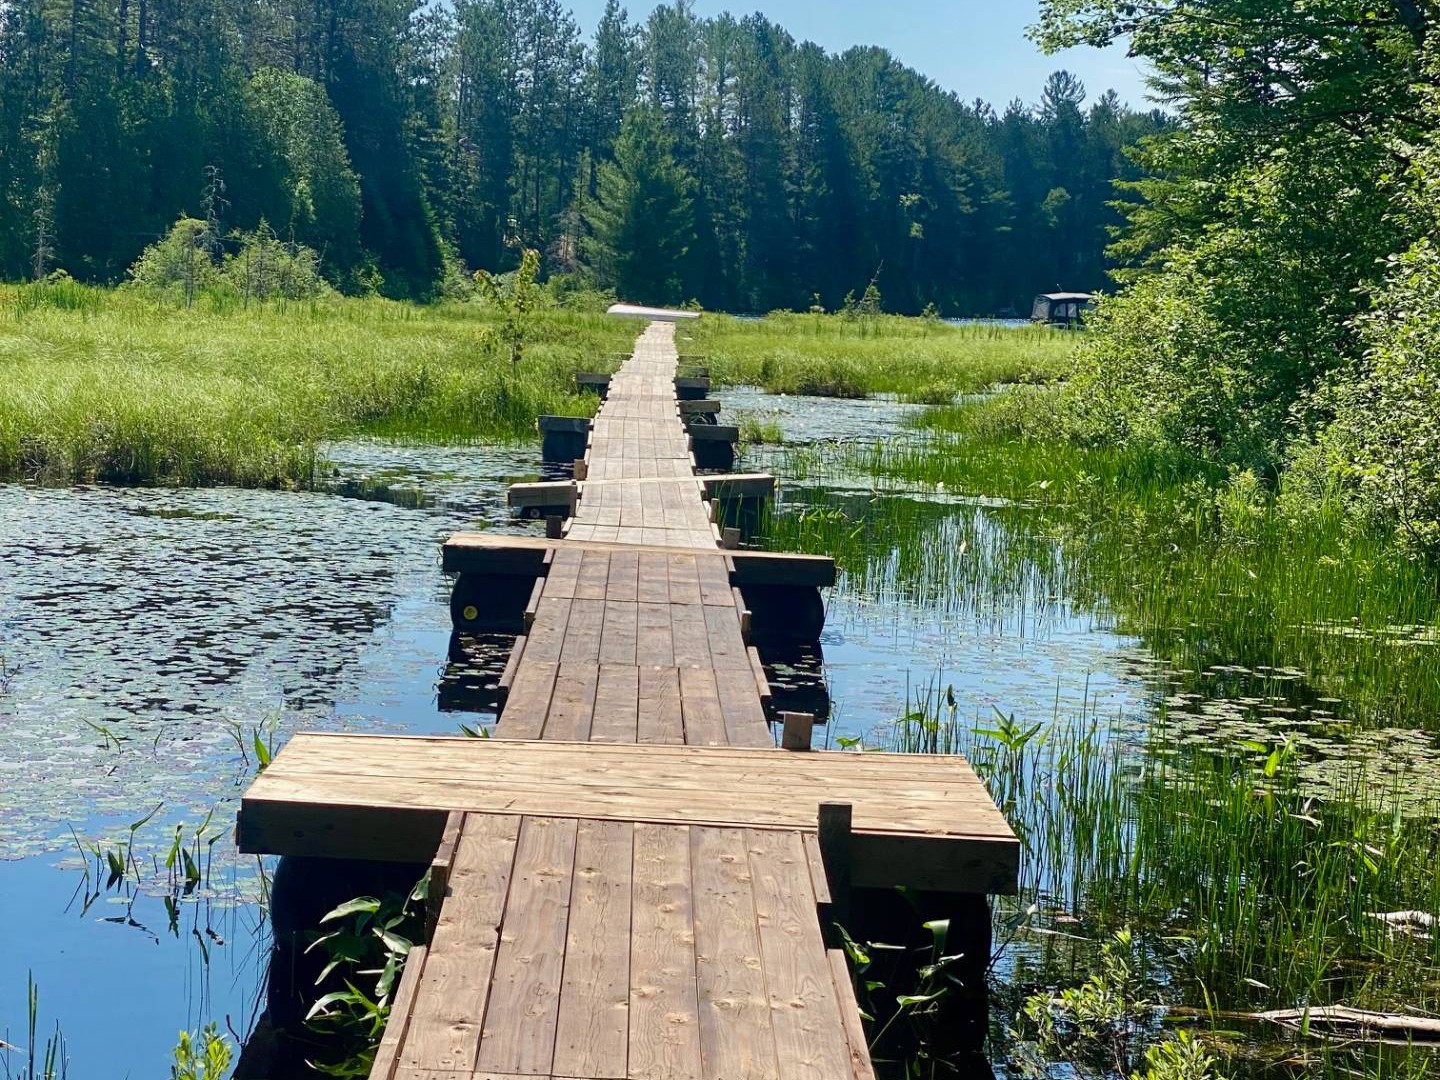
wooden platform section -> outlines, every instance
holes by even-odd
[[[826,951],[815,916],[817,893],[800,833],[516,815],[466,815],[456,837],[450,877],[454,894],[441,912],[431,945],[409,960],[371,1080],[859,1080],[873,1078],[843,957]]]
[[[953,756],[693,747],[671,745],[598,744],[320,734],[298,734],[247,791],[241,806],[239,840],[246,852],[299,855],[381,853],[403,860],[436,845],[448,811],[492,812],[815,833],[821,803],[847,803],[852,807],[851,876],[857,885],[898,886],[956,892],[1012,893],[1018,876],[1018,842],[964,757]]]
[[[554,540],[540,537],[485,533],[456,533],[445,542],[442,558],[444,572],[534,577],[546,574],[549,562],[560,551],[613,554],[697,555],[696,549],[670,546],[607,541]],[[734,550],[722,552],[722,557],[734,584],[809,586],[820,588],[834,586],[836,579],[834,560],[827,557],[788,553]]]

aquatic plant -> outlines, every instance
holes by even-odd
[[[739,430],[741,444],[768,444],[777,445],[784,442],[783,430],[777,420],[754,412],[743,412],[735,416]]]
[[[68,1075],[68,1057],[65,1039],[58,1020],[42,1046],[38,1040],[39,992],[31,971],[27,973],[26,992],[27,1042],[24,1047],[14,1046],[7,1038],[0,1038],[0,1064],[5,1080],[64,1080]],[[21,1057],[21,1064],[18,1069],[12,1065],[12,1058]]]
[[[1432,655],[1440,645],[1440,594],[1429,568],[1406,557],[1385,535],[1368,531],[1338,504],[1311,502],[1297,494],[1269,495],[1249,473],[1217,474],[1165,451],[1087,449],[1057,440],[1023,439],[964,427],[988,405],[951,414],[953,431],[795,450],[776,461],[786,486],[762,543],[807,551],[833,551],[856,587],[883,598],[889,589],[920,603],[952,610],[993,598],[1024,599],[1040,613],[1056,603],[1092,610],[1119,633],[1135,636],[1176,671],[1176,693],[1217,697],[1204,684],[1242,674],[1252,685],[1235,695],[1276,701],[1252,712],[1274,717],[1301,706],[1294,723],[1383,728],[1399,715],[1433,727],[1440,712],[1440,666]],[[1214,715],[1193,717],[1213,728]]]
[[[305,1017],[306,1030],[322,1042],[310,1065],[327,1076],[358,1079],[369,1075],[407,955],[424,930],[420,920],[428,890],[428,874],[405,896],[358,897],[334,908],[321,919],[322,928],[333,923],[332,928],[318,932],[306,952],[319,950],[327,961],[316,980],[316,987],[339,986],[322,993],[311,1005]]]
[[[220,1034],[218,1027],[213,1021],[198,1033],[182,1031],[173,1052],[173,1061],[170,1071],[171,1080],[227,1080],[233,1054],[229,1040]]]
[[[1134,966],[1134,939],[1129,929],[1121,929],[1099,947],[1093,972],[1079,985],[1062,989],[1057,995],[1045,990],[1029,995],[1009,1036],[1022,1075],[1038,1079],[1050,1076],[1057,1062],[1065,1062],[1073,1076],[1144,1080],[1217,1080],[1216,1061],[1189,1032],[1181,1031],[1173,1039],[1157,1035],[1154,1025],[1157,1004],[1147,998]]]

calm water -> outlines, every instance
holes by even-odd
[[[439,541],[457,527],[513,528],[504,503],[507,484],[540,472],[535,448],[417,448],[351,443],[329,450],[338,470],[330,493],[0,488],[0,650],[7,682],[0,703],[5,750],[0,759],[0,1040],[24,1043],[26,974],[39,988],[41,1033],[60,1022],[75,1078],[163,1076],[178,1032],[213,1021],[243,1037],[257,1012],[267,941],[258,901],[264,883],[258,865],[235,857],[229,836],[237,798],[253,768],[253,740],[279,745],[297,728],[446,734],[485,718],[441,710],[438,699],[449,643],[447,585],[439,569]],[[927,686],[952,685],[964,711],[1048,717],[1056,707],[1142,714],[1150,701],[1144,655],[1065,595],[1050,552],[995,593],[958,598],[917,582],[895,554],[879,550],[864,582],[848,577],[832,594],[823,646],[834,714],[826,736],[872,736]],[[781,398],[741,389],[726,395],[728,407],[773,414],[796,443],[881,434],[901,423],[909,405]],[[882,495],[925,503],[954,548],[1000,554],[1012,540],[990,508],[918,493]],[[130,849],[140,878],[110,889],[88,845],[128,842],[128,826],[154,811]],[[178,828],[203,865],[203,880],[187,895],[162,864]],[[799,481],[785,486],[783,511],[795,512],[822,491]],[[877,493],[831,481],[822,490],[833,498],[874,499]],[[746,464],[774,465],[774,454],[751,452]]]

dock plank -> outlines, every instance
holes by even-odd
[[[519,816],[485,815],[465,820],[450,875],[451,896],[442,907],[418,987],[400,1063],[403,1068],[431,1068],[470,1071],[476,1068],[482,1021],[489,999],[491,979],[521,823]]]
[[[635,826],[629,822],[586,821],[577,826],[576,850],[553,1068],[556,1075],[569,1077],[626,1076],[628,1067],[630,994],[630,936]]]
[[[634,828],[633,896],[628,1073],[629,1080],[701,1080],[701,1063],[691,869],[690,834],[688,827],[638,824]]]
[[[478,1068],[503,1073],[552,1074],[573,871],[576,856],[577,822],[572,819],[524,817],[515,850],[512,881],[494,964],[493,987],[484,1016],[478,1059]]]
[[[764,970],[780,1080],[835,1080],[850,1074],[852,1067],[846,1043],[833,1037],[844,1028],[837,992],[816,915],[816,898],[810,886],[810,869],[799,832],[748,831],[745,835]]]
[[[774,1030],[768,1022],[769,1011],[745,834],[740,830],[697,827],[690,829],[694,890],[694,927],[702,1068],[707,1078],[745,1077],[749,1080],[778,1080]]]

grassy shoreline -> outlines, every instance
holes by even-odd
[[[303,487],[313,475],[321,442],[366,434],[439,442],[528,437],[539,413],[585,415],[595,403],[574,393],[572,376],[586,357],[628,349],[637,327],[599,315],[556,310],[545,314],[515,371],[497,331],[498,319],[477,305],[450,303],[423,308],[379,299],[345,299],[248,308],[203,297],[190,309],[131,290],[107,291],[70,285],[0,288],[0,477],[54,483],[91,482]]]
[[[606,369],[632,346],[640,326],[595,312],[548,306],[529,320],[522,360],[512,368],[501,313],[483,303],[443,302],[424,307],[373,298],[242,306],[235,298],[203,294],[192,308],[135,288],[108,290],[66,283],[0,287],[0,478],[49,483],[90,482],[291,487],[313,482],[323,442],[366,435],[439,443],[529,438],[540,414],[589,415],[596,401],[573,391],[574,372]],[[950,326],[931,319],[777,315],[753,323],[711,314],[683,332],[684,349],[702,353],[718,384],[760,383],[777,392],[856,396],[895,392],[914,400],[943,401],[1002,382],[1046,381],[1064,375],[1074,338],[1049,330]]]
[[[1044,327],[1014,328],[989,324],[953,325],[927,318],[774,313],[760,320],[742,320],[727,316],[707,316],[681,333],[691,342],[685,348],[703,355],[712,375],[722,384],[754,384],[774,393],[858,398],[880,393],[895,394],[908,401],[930,404],[948,403],[959,395],[982,392],[1000,384],[1052,382],[1068,374],[1076,335]]]

